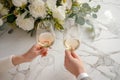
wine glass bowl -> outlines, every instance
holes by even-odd
[[[43,47],[48,47],[52,46],[55,40],[55,36],[52,26],[53,25],[49,22],[41,22],[39,23],[38,23],[36,36],[37,38],[37,43]]]
[[[80,37],[79,32],[78,24],[74,24],[76,23],[72,24],[67,25],[67,26],[64,31],[63,39],[63,43],[66,49],[71,50],[75,50],[79,48],[80,44],[79,35]]]

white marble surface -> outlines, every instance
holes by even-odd
[[[81,43],[80,48],[76,51],[77,55],[78,53],[82,59],[84,63],[88,73],[93,80],[120,80],[120,38],[114,35],[107,30],[102,30],[100,36],[94,40],[92,42],[90,38],[86,37],[86,36],[85,32],[82,32],[80,36],[81,36]],[[64,58],[64,49],[62,37],[62,33],[58,32],[56,32],[57,37],[55,43],[49,51],[49,54],[53,55],[53,58],[54,60],[52,64],[48,66],[44,67],[41,67],[43,66],[39,64],[39,61],[40,57],[37,57],[33,62],[29,63],[22,64],[13,69],[8,73],[5,74],[6,78],[6,80],[75,80],[75,77],[65,70],[63,66]],[[14,54],[19,54],[23,53],[29,49],[35,42],[36,44],[35,36],[31,37],[25,32],[19,29],[17,29],[11,34],[7,34],[8,28],[5,28],[7,29],[1,32],[0,33],[0,58]],[[119,12],[120,6],[120,0],[93,0],[97,2],[98,3],[100,3],[102,7],[101,11],[98,14],[99,16],[97,20],[102,26],[113,27],[108,29],[114,33],[119,34],[120,34],[119,30],[120,28],[119,24],[120,18],[120,10]],[[30,66],[30,71],[29,69]]]

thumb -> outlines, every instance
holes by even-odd
[[[72,51],[66,50],[65,51],[65,57],[69,59],[73,58],[71,52]]]

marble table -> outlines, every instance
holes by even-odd
[[[84,31],[81,31],[81,44],[78,50],[76,50],[76,52],[82,59],[84,63],[86,69],[90,77],[94,80],[120,80],[120,38],[117,36],[112,33],[114,33],[118,35],[120,34],[119,30],[120,26],[119,27],[120,15],[120,10],[119,12],[120,6],[120,0],[94,0],[94,3],[98,3],[101,4],[102,8],[98,15],[99,16],[97,20],[98,24],[102,24],[100,25],[104,27],[108,27],[108,29],[103,29],[99,35],[100,36],[94,39],[95,40],[90,39]],[[52,64],[50,64],[47,66],[41,65],[39,61],[41,57],[40,56],[33,60],[32,62],[28,63],[24,63],[10,70],[9,73],[7,73],[5,74],[6,78],[6,80],[76,80],[74,76],[66,70],[65,69],[63,63],[64,65],[64,53],[63,38],[63,34],[60,32],[56,31],[56,35],[57,35],[55,43],[49,51],[49,55],[52,55],[52,60],[53,58]],[[14,54],[20,54],[26,52],[32,45],[36,43],[35,36],[31,37],[27,33],[20,29],[16,29],[12,34],[9,34],[7,33],[9,29],[6,25],[6,29],[5,30],[0,32],[0,58]],[[101,26],[96,24],[95,24],[97,26]]]

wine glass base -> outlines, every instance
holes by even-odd
[[[41,59],[39,59],[39,64],[44,67],[51,65],[54,63],[54,56],[51,54],[49,54],[45,57],[41,57]]]

